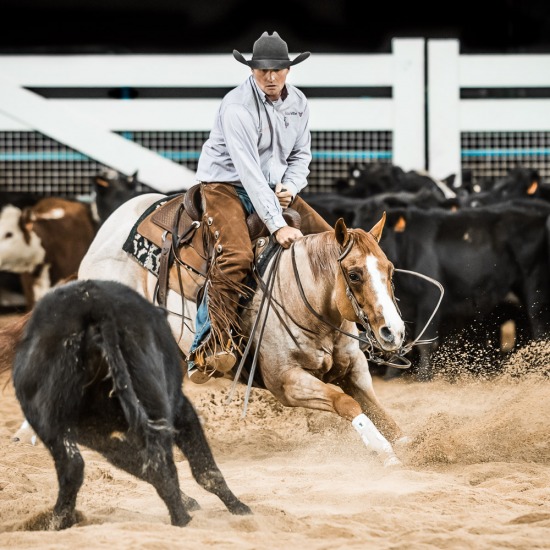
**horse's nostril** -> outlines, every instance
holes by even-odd
[[[381,337],[386,341],[388,342],[392,342],[394,341],[394,337],[391,331],[387,326],[383,326],[380,330]]]

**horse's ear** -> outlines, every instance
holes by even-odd
[[[380,241],[385,223],[386,217],[386,212],[384,211],[381,218],[374,226],[370,231],[370,234],[374,237],[377,242],[381,242]]]
[[[335,225],[335,234],[337,242],[339,243],[341,247],[345,247],[349,240],[349,234],[343,218],[339,218]]]

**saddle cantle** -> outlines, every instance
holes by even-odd
[[[183,193],[174,195],[141,219],[137,226],[137,233],[161,249],[158,270],[158,303],[165,306],[168,289],[174,290],[179,294],[195,302],[206,281],[207,274],[214,252],[214,244],[207,229],[202,222],[202,202],[199,183]],[[255,254],[260,254],[267,244],[269,232],[257,213],[252,213],[246,220],[251,240],[254,244]],[[300,228],[300,215],[295,210],[288,208],[282,213],[288,225]]]

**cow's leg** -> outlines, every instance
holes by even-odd
[[[174,427],[175,431],[174,440],[187,458],[193,475],[198,484],[206,490],[218,496],[232,514],[244,515],[253,513],[249,507],[237,498],[229,488],[221,472],[216,464],[198,417],[191,403],[182,395],[175,409]]]
[[[84,461],[76,444],[73,434],[69,429],[65,429],[60,436],[50,440],[43,441],[53,457],[59,485],[58,496],[51,518],[45,528],[52,530],[58,530],[70,527],[77,522],[75,511],[77,495],[83,482],[84,474]]]
[[[179,481],[172,451],[173,441],[169,430],[152,430],[148,432],[147,443],[145,447],[136,444],[124,436],[94,433],[90,430],[82,430],[79,439],[82,443],[102,454],[109,462],[136,477],[153,485],[157,492],[168,508],[172,524],[178,526],[184,526],[192,519],[187,510],[200,508],[197,502],[180,491]]]
[[[333,412],[345,419],[351,421],[352,425],[361,436],[364,443],[382,457],[385,465],[396,465],[400,463],[394,452],[390,443],[379,431],[363,411],[360,403],[349,395],[326,384],[299,367],[295,367],[288,370],[282,375],[279,389],[272,392],[285,406],[302,407]],[[384,411],[380,406],[378,411]]]

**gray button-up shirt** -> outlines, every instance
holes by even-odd
[[[273,191],[278,182],[295,195],[306,186],[311,158],[311,137],[309,129],[309,109],[305,95],[297,88],[287,83],[280,99],[274,103],[269,100],[251,75],[244,83],[229,92],[223,99],[218,110],[214,124],[208,139],[203,146],[197,169],[197,180],[204,182],[229,182],[244,187],[255,209],[271,233],[286,225],[282,215],[282,209]]]

